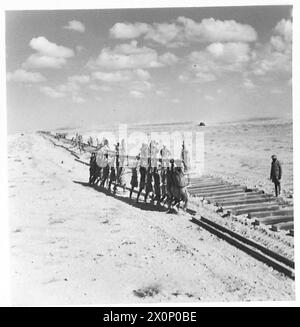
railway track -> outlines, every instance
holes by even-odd
[[[293,205],[289,203],[281,201],[277,198],[270,194],[267,194],[260,190],[256,189],[249,189],[246,187],[236,184],[234,185],[226,182],[218,178],[208,177],[197,178],[191,179],[191,184],[188,189],[191,194],[197,197],[200,197],[215,205],[219,214],[229,214],[235,216],[243,216],[255,219],[255,224],[258,225],[263,224],[270,227],[273,231],[287,231],[288,235],[294,236],[294,222]]]
[[[187,188],[190,194],[216,206],[216,211],[221,215],[241,216],[255,219],[254,224],[258,225],[263,224],[270,227],[273,231],[277,231],[281,230],[286,231],[292,236],[294,235],[293,214],[293,205],[286,203],[281,203],[273,195],[265,193],[257,189],[252,189],[236,184],[231,184],[221,179],[207,176],[190,178],[190,186]],[[191,221],[205,229],[262,262],[292,279],[294,279],[294,261],[273,251],[262,245],[239,234],[219,224],[204,217],[199,217],[197,212],[194,208],[188,207],[187,212],[192,216]],[[74,156],[76,161],[89,166],[89,163],[81,159],[80,154],[70,147],[59,144],[51,139],[51,135],[48,135],[48,139],[56,146],[62,147],[68,151]],[[85,145],[83,151],[92,151],[91,146]],[[69,145],[73,143],[66,139],[64,143]]]

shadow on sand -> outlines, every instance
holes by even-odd
[[[148,202],[146,204],[144,201],[144,197],[145,196],[141,195],[139,202],[136,202],[136,197],[132,197],[132,199],[129,198],[128,190],[127,190],[123,193],[123,191],[120,192],[124,195],[117,194],[114,194],[107,189],[103,187],[96,185],[92,185],[86,182],[84,182],[73,180],[73,183],[83,185],[81,186],[92,188],[97,191],[103,193],[107,195],[115,198],[119,200],[136,208],[138,208],[142,210],[148,211],[167,212],[167,208],[163,206],[158,206]],[[133,196],[138,192],[134,191]]]

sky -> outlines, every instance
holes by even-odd
[[[219,122],[262,117],[292,117],[292,6],[266,6],[244,7],[130,9],[11,11],[6,11],[7,120],[9,133],[22,131],[47,130],[65,127],[96,127],[102,124],[119,123],[150,123],[192,121]]]

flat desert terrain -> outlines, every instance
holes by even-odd
[[[159,303],[227,301],[251,301],[294,300],[294,282],[191,222],[189,215],[182,213],[176,215],[158,211],[150,205],[139,204],[128,200],[128,193],[119,193],[114,197],[87,186],[88,176],[88,167],[79,163],[65,150],[54,146],[47,140],[34,133],[21,135],[10,135],[8,159],[9,175],[9,199],[12,301],[13,305],[57,305]]]

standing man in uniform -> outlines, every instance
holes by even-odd
[[[96,170],[96,156],[95,152],[92,152],[90,159],[90,166],[89,170],[90,174],[89,180],[89,184],[93,184],[94,183],[96,178],[95,174]]]
[[[280,193],[281,189],[280,181],[282,176],[282,168],[280,163],[278,160],[276,155],[272,155],[271,157],[272,159],[270,175],[270,180],[274,183],[275,189],[275,194],[277,198]]]

